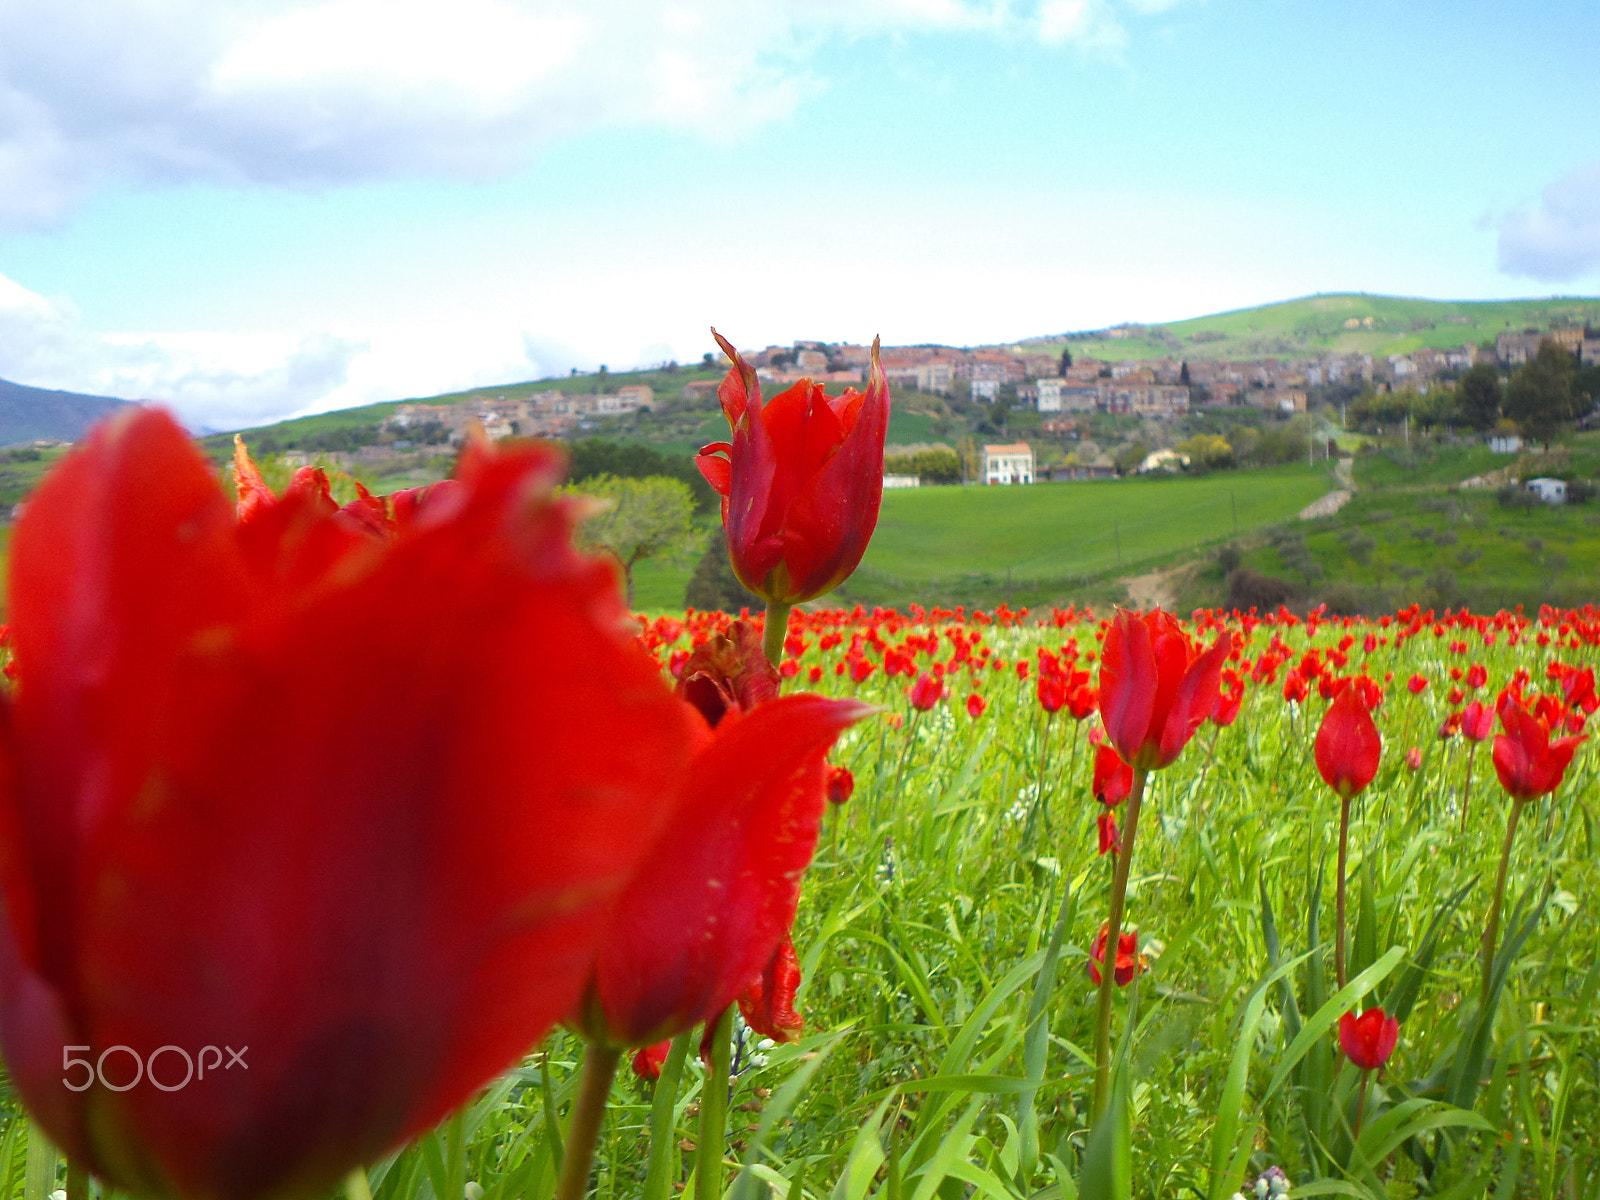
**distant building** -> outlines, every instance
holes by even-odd
[[[1554,478],[1541,477],[1526,481],[1526,490],[1534,494],[1543,502],[1550,505],[1562,505],[1566,503],[1567,495],[1567,486],[1566,481]]]
[[[886,489],[917,488],[921,486],[920,476],[912,474],[883,474],[882,486]]]
[[[1041,412],[1062,412],[1062,394],[1064,381],[1059,377],[1039,377],[1036,382],[1037,408]]]
[[[992,402],[997,399],[1002,380],[995,378],[975,378],[970,381],[972,399]]]
[[[1492,453],[1499,454],[1514,454],[1521,451],[1523,443],[1521,437],[1514,433],[1503,433],[1492,436],[1489,440],[1489,447]]]
[[[1026,443],[987,445],[983,446],[985,483],[991,485],[1028,484],[1034,483],[1034,456],[1031,447]]]

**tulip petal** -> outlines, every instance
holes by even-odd
[[[1216,707],[1222,669],[1232,648],[1231,635],[1223,631],[1207,651],[1187,667],[1176,688],[1173,702],[1162,728],[1158,766],[1166,766],[1176,759],[1198,728],[1212,713]]]
[[[824,755],[840,732],[871,710],[865,704],[794,694],[771,701],[736,719],[725,720],[695,759],[671,822],[615,907],[611,925],[602,940],[597,975],[599,997],[612,1039],[623,1044],[647,1043],[718,1015],[767,964],[793,922],[802,874],[811,860],[825,802]]]
[[[1099,681],[1100,710],[1108,738],[1124,761],[1136,766],[1150,725],[1157,687],[1156,661],[1148,628],[1135,612],[1119,609],[1106,634],[1102,648]]]

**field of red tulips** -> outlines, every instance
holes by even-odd
[[[610,565],[572,547],[584,503],[560,492],[561,456],[539,443],[468,444],[452,481],[337,506],[322,472],[307,467],[275,495],[240,444],[230,497],[169,416],[133,408],[93,432],[32,497],[14,539],[0,732],[1,1197],[92,1196],[386,1200],[783,1197],[787,1200],[1105,1200],[1271,1196],[1600,1198],[1600,970],[1592,717],[1600,610],[1477,614],[1409,609],[1369,623],[1311,613],[872,610],[813,607],[860,562],[876,509],[888,395],[876,365],[867,393],[830,398],[802,383],[762,408],[754,374],[738,360],[722,391],[733,440],[705,448],[700,467],[722,496],[733,570],[768,602],[764,614],[629,615]]]

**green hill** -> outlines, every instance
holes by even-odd
[[[1025,340],[1016,346],[1027,353],[1059,353],[1064,346],[1076,357],[1091,357],[1109,361],[1164,357],[1225,360],[1360,353],[1382,356],[1409,352],[1423,346],[1443,348],[1493,340],[1499,333],[1561,324],[1600,323],[1600,298],[1556,298],[1498,301],[1445,301],[1351,293],[1319,295],[1178,321]]]

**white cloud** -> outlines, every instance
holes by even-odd
[[[1568,281],[1600,272],[1600,160],[1580,167],[1543,189],[1540,202],[1505,215],[1499,222],[1498,260],[1501,271],[1551,282]]]
[[[0,377],[33,386],[165,403],[192,427],[234,428],[272,419],[323,402],[346,384],[353,362],[369,349],[362,342],[325,333],[228,335],[204,333],[97,334],[85,328],[71,304],[47,299],[0,275]]]
[[[831,40],[893,34],[995,35],[1111,48],[1125,37],[1110,0],[452,0],[255,0],[225,5],[205,0],[8,0],[0,6],[0,229],[35,226],[62,218],[83,196],[107,178],[309,187],[404,176],[494,177],[522,168],[539,148],[558,137],[602,125],[654,125],[727,138],[785,114],[821,84],[811,65]],[[1160,8],[1171,0],[1116,0],[1132,13]]]

